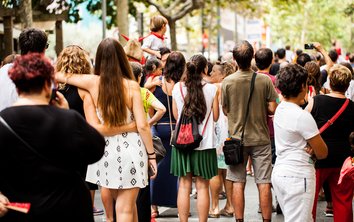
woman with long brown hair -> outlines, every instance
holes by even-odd
[[[108,127],[116,127],[124,125],[128,123],[135,122],[137,127],[138,133],[132,132],[126,132],[109,137],[105,137],[106,143],[105,154],[97,164],[95,172],[88,172],[86,180],[97,184],[103,187],[109,188],[112,196],[116,201],[117,221],[137,221],[136,207],[135,202],[140,188],[145,187],[148,183],[148,166],[152,169],[152,173],[156,176],[156,157],[153,149],[150,128],[145,115],[142,102],[140,95],[140,88],[138,84],[134,79],[130,66],[122,46],[115,40],[111,38],[106,38],[100,43],[97,50],[94,73],[97,75],[66,75],[63,73],[57,73],[56,77],[58,81],[67,83],[88,90],[92,97],[92,103],[86,106],[95,106],[100,122],[95,122],[97,117],[90,112],[90,116],[86,119],[94,125],[102,124]]]
[[[209,197],[209,181],[212,177],[216,176],[218,172],[216,151],[215,147],[214,126],[214,121],[217,121],[219,116],[219,109],[217,89],[215,85],[207,83],[203,78],[203,74],[207,73],[208,68],[206,58],[201,55],[194,55],[187,64],[187,66],[185,82],[180,82],[175,85],[172,92],[173,100],[172,106],[175,119],[179,119],[182,113],[188,116],[195,116],[197,120],[200,135],[204,130],[203,138],[198,148],[195,149],[190,152],[184,152],[174,147],[172,149],[172,156],[171,171],[175,176],[179,176],[179,185],[177,202],[180,221],[188,221],[188,217],[190,208],[190,194],[192,186],[192,177],[196,176],[197,202],[197,206],[200,222],[207,221],[210,200]]]

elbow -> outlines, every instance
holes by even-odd
[[[163,115],[166,113],[166,109],[164,106],[163,108],[159,108],[158,111],[159,112]]]
[[[325,146],[322,151],[323,152],[321,152],[316,155],[317,159],[321,160],[322,159],[326,159],[328,155],[328,150],[327,146]]]
[[[140,123],[139,125],[137,121],[137,131],[140,133],[150,131],[149,123],[146,121],[143,122],[145,123]]]

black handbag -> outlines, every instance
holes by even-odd
[[[244,162],[243,153],[243,145],[244,131],[247,121],[249,112],[249,108],[250,102],[254,88],[255,79],[257,74],[253,72],[250,88],[250,93],[247,105],[246,113],[242,129],[241,138],[239,139],[233,138],[229,138],[224,142],[223,151],[226,165],[236,165]]]
[[[211,112],[211,109],[210,111],[205,124],[201,136],[198,129],[198,123],[196,118],[194,115],[190,116],[185,115],[184,112],[184,108],[183,110],[172,137],[172,145],[176,148],[184,152],[188,152],[191,151],[200,146],[200,142],[202,141],[203,137]],[[180,90],[183,100],[184,98],[181,82],[180,84]]]
[[[158,136],[153,136],[152,139],[154,150],[154,151],[156,155],[156,161],[157,163],[161,161],[165,156],[166,154],[166,150],[161,140]]]

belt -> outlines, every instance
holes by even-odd
[[[154,124],[156,125],[170,125],[170,123],[168,122],[163,122],[159,123]],[[173,122],[171,124],[173,125],[177,123]]]

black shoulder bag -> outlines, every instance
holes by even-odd
[[[232,138],[227,138],[227,139],[224,143],[223,150],[225,159],[225,163],[228,165],[236,165],[244,162],[243,153],[243,144],[244,132],[248,117],[249,111],[249,107],[252,94],[254,89],[254,85],[256,76],[256,73],[253,73],[253,74],[250,87],[250,93],[247,105],[246,113],[244,121],[242,130],[241,137],[240,139]]]

